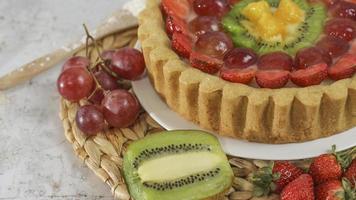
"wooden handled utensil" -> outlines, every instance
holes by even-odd
[[[75,52],[85,47],[85,37],[79,41],[69,45],[56,50],[48,54],[36,59],[5,75],[0,78],[0,91],[9,89],[18,85],[33,78],[37,75],[51,68],[67,57],[71,55]],[[94,31],[91,34],[98,40],[108,35],[115,33],[124,31],[137,26],[137,20],[129,11],[125,10],[118,10]]]

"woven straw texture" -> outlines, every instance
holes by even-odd
[[[145,137],[146,135],[165,130],[156,122],[146,113],[142,111],[135,124],[128,128],[122,129],[109,129],[93,137],[89,137],[83,134],[76,126],[75,121],[75,117],[78,107],[88,103],[84,100],[79,103],[72,103],[62,99],[60,106],[60,117],[63,123],[65,136],[71,144],[76,155],[104,182],[109,185],[115,199],[120,200],[127,200],[131,199],[124,182],[121,169],[122,167],[122,157],[128,145],[133,141]],[[267,161],[254,160],[250,160],[233,157],[229,157],[229,161],[232,167],[235,176],[232,187],[227,192],[223,200],[279,200],[279,195],[272,194],[268,197],[263,197],[257,198],[252,196],[253,185],[248,181],[248,177],[256,170],[269,164]],[[137,28],[110,35],[98,42],[100,49],[105,50],[114,49],[126,46],[134,46],[137,40]],[[307,168],[310,163],[309,159],[301,161],[295,161],[296,165],[302,168]],[[90,47],[89,50],[90,59],[94,62],[98,57],[97,51]],[[82,50],[74,54],[85,56],[87,51]]]

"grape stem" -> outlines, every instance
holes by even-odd
[[[105,59],[103,59],[103,58],[100,51],[99,47],[95,38],[91,35],[90,34],[88,29],[86,25],[84,23],[83,26],[87,37],[86,38],[86,56],[89,57],[89,41],[91,40],[93,42],[95,50],[96,50],[98,55],[99,61],[93,66],[97,66],[100,63],[99,68],[103,68],[104,70],[112,75],[117,78],[119,78],[116,74],[112,73],[112,71],[105,65],[107,64]],[[102,63],[104,64],[101,64]]]
[[[119,79],[121,77],[119,77],[108,68],[106,64],[107,64],[106,60],[104,59],[103,58],[97,42],[95,38],[91,35],[90,34],[88,29],[86,25],[84,23],[83,25],[86,35],[86,57],[90,58],[89,53],[89,45],[90,39],[92,42],[94,47],[97,52],[98,56],[98,60],[96,62],[93,66],[88,68],[89,73],[91,74],[95,82],[97,87],[95,89],[92,93],[88,98],[92,97],[95,93],[96,91],[100,89],[104,91],[104,95],[110,93],[110,91],[105,91],[102,87],[92,71],[92,68],[97,67],[104,70],[108,73]]]
[[[103,58],[101,57],[101,53],[99,49],[96,41],[93,36],[91,36],[86,25],[84,23],[83,26],[87,37],[86,38],[86,57],[89,58],[89,42],[91,39],[97,52],[99,57],[99,62],[95,63],[96,64],[92,66],[94,67],[103,62]],[[93,67],[89,67],[88,70],[91,75],[93,78],[96,84],[96,86],[93,92],[89,95],[88,99],[89,99],[94,95],[96,91],[100,89],[102,90],[102,87],[97,79],[91,69]]]
[[[94,47],[96,50],[98,54],[98,58],[103,62],[104,60],[101,55],[101,53],[98,45],[96,40],[95,39],[92,35],[90,35],[89,31],[86,25],[84,23],[83,26],[87,37],[86,40],[86,56],[89,57],[89,52],[88,48],[90,39],[93,42],[94,46]]]

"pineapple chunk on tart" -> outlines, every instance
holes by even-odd
[[[197,123],[202,127],[216,131],[226,136],[260,142],[275,143],[297,142],[316,139],[338,133],[356,125],[355,112],[355,86],[354,76],[356,69],[354,62],[356,57],[355,52],[351,46],[355,46],[356,26],[353,15],[344,10],[354,10],[353,4],[338,1],[331,5],[326,1],[288,0],[244,0],[236,1],[214,0],[175,0],[169,1],[149,0],[146,10],[142,12],[140,19],[139,35],[146,61],[149,74],[153,81],[155,87],[171,108],[188,119]],[[170,31],[165,32],[162,28],[168,25]]]

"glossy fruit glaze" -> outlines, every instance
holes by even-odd
[[[204,72],[216,75],[227,81],[252,85],[264,88],[303,87],[321,84],[327,79],[336,80],[352,77],[356,71],[356,3],[351,1],[335,0],[308,0],[308,4],[323,4],[327,10],[327,17],[325,21],[323,33],[314,45],[306,48],[299,49],[295,55],[290,55],[284,52],[277,51],[259,55],[252,49],[234,46],[230,35],[222,29],[221,20],[239,0],[162,0],[162,11],[165,17],[167,34],[172,38],[172,48],[192,66]]]

